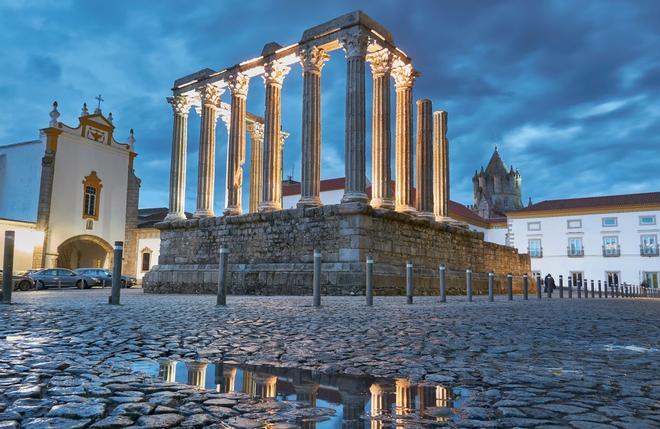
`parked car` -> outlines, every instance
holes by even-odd
[[[74,270],[79,274],[90,278],[90,286],[100,286],[104,287],[112,285],[112,271],[107,269],[93,268],[81,268]],[[136,284],[136,278],[123,275],[121,277],[121,288],[130,288]]]
[[[26,274],[18,283],[19,289],[24,290],[34,288],[39,290],[51,288],[70,287],[76,287],[80,289],[87,289],[91,287],[92,280],[87,276],[79,274],[71,270],[63,268],[50,268],[36,271]]]
[[[14,274],[12,277],[13,285],[13,290],[17,290],[18,288],[18,282],[20,278],[21,277]],[[4,270],[0,269],[0,292],[1,290],[4,276],[3,275],[3,271]]]

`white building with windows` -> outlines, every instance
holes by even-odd
[[[562,274],[566,282],[570,275],[574,283],[583,279],[606,282],[610,284],[619,283],[640,284],[644,282],[650,287],[660,287],[660,249],[657,242],[660,231],[660,192],[544,201],[525,208],[507,213],[507,244],[517,248],[522,253],[529,253],[532,259],[532,270],[544,277],[548,272],[556,278]]]

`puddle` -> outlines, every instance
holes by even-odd
[[[187,361],[162,360],[157,361],[139,361],[132,364],[132,369],[167,381],[190,385],[210,391],[251,399],[243,399],[253,405],[255,410],[264,408],[268,403],[279,405],[275,411],[280,419],[319,429],[348,427],[377,429],[394,426],[432,426],[455,420],[454,406],[460,406],[461,399],[469,392],[457,392],[456,398],[447,387],[429,383],[414,383],[406,379],[384,379],[368,377],[357,377],[337,374],[329,375],[310,371],[287,368]]]

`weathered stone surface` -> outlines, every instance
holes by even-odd
[[[21,427],[25,429],[81,429],[87,427],[91,421],[87,419],[81,420],[72,419],[57,417],[47,417],[43,418],[38,418],[30,419],[24,422],[22,422]]]
[[[149,428],[165,428],[174,427],[181,423],[184,419],[184,417],[180,415],[170,413],[168,414],[160,414],[148,416],[144,416],[140,417],[137,421],[137,425],[142,427]]]
[[[115,429],[124,427],[129,426],[133,424],[133,420],[129,417],[125,416],[114,415],[110,416],[98,421],[91,426],[91,428],[98,429]]]
[[[95,419],[101,417],[105,414],[105,404],[76,403],[67,403],[53,406],[47,415],[47,417],[57,417],[81,419],[87,419],[85,418]]]

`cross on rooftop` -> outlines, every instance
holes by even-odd
[[[101,94],[94,98],[98,101],[97,109],[96,109],[99,113],[101,109],[100,108],[101,102],[106,101],[102,98]]]

